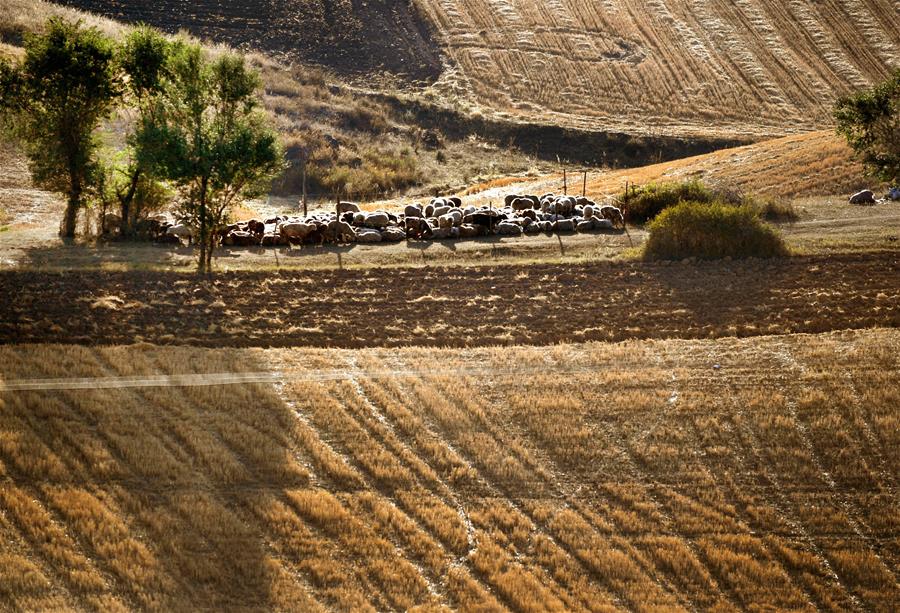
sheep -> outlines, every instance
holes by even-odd
[[[448,228],[438,228],[433,231],[432,238],[438,240],[448,239],[453,237],[453,230],[457,230],[457,236],[459,235],[458,228],[446,227]]]
[[[614,228],[614,224],[612,220],[603,218],[595,218],[590,221],[592,221],[594,230],[610,230]]]
[[[432,228],[424,218],[413,218],[407,217],[404,222],[406,234],[407,238],[423,239],[424,238],[431,238],[433,233]]]
[[[390,223],[390,219],[387,213],[382,211],[377,211],[366,215],[363,222],[366,227],[374,229],[380,229],[385,227]]]
[[[179,224],[168,227],[166,231],[166,235],[176,237],[179,241],[187,239],[189,245],[191,245],[194,237],[195,231],[193,228],[186,224]]]
[[[259,245],[259,239],[254,235],[248,232],[239,230],[231,232],[226,238],[226,241],[231,245],[244,247],[251,246]]]
[[[314,223],[296,222],[285,222],[278,225],[278,230],[281,236],[287,241],[301,241],[307,236],[317,229]]]
[[[479,236],[480,232],[479,227],[471,224],[462,224],[459,228],[459,238],[474,238]]]
[[[849,204],[856,205],[869,205],[876,204],[876,201],[874,192],[870,190],[863,190],[850,197]]]
[[[439,228],[450,228],[454,226],[454,217],[448,213],[449,214],[442,215],[438,218],[438,222]]]
[[[263,222],[256,219],[252,219],[247,222],[247,231],[253,234],[257,235],[261,235],[265,233],[265,225]]]
[[[261,242],[261,246],[266,247],[270,247],[281,246],[285,245],[287,241],[279,234],[272,233],[268,233],[263,235]]]
[[[381,231],[382,241],[387,242],[398,242],[406,239],[406,232],[402,229],[396,226],[390,226]]]
[[[584,220],[591,220],[594,216],[595,210],[593,205],[589,204],[583,207],[582,213]]]
[[[365,224],[366,218],[366,214],[362,212],[357,212],[352,215],[354,215],[352,223],[354,225],[361,226]]]
[[[576,227],[577,232],[587,232],[591,231],[595,229],[594,220],[592,219],[587,219],[577,222]]]
[[[382,241],[382,234],[378,230],[365,228],[361,228],[356,230],[355,238],[357,243],[376,243]]]
[[[426,205],[423,211],[423,215],[425,218],[429,218],[434,217],[434,212],[435,208],[433,204],[428,204],[430,205]]]
[[[624,215],[620,209],[614,206],[608,205],[603,205],[597,212],[599,217],[610,221],[614,227],[617,225],[624,229],[625,225]]]
[[[356,237],[353,227],[339,220],[333,220],[327,224],[322,232],[323,239],[332,242],[352,242]]]
[[[507,205],[514,211],[522,211],[530,209],[533,209],[533,202],[529,198],[521,197],[517,197],[512,200],[511,205]]]
[[[461,198],[454,196],[446,199],[451,205],[455,207],[460,208],[462,207],[462,202]]]
[[[336,205],[336,214],[339,215],[350,212],[353,213],[357,213],[361,211],[360,206],[356,203],[351,202],[339,201]]]
[[[519,224],[508,221],[501,221],[497,226],[497,232],[502,235],[517,236],[522,234],[522,228]]]
[[[574,220],[568,219],[560,219],[555,222],[554,229],[558,232],[574,232],[576,229],[576,225]]]
[[[452,207],[444,205],[440,206],[435,206],[432,214],[433,216],[439,218],[444,215],[448,213],[452,210]]]
[[[405,206],[404,211],[404,216],[407,218],[419,218],[423,217],[423,210],[421,204],[414,204]]]

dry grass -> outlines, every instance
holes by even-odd
[[[742,340],[640,342],[474,350],[211,350],[144,346],[96,349],[62,346],[0,347],[0,374],[3,378],[277,370],[299,378],[334,367],[359,377],[340,381],[291,380],[285,384],[0,393],[0,537],[3,541],[0,607],[103,609],[271,608],[297,610],[513,609],[518,610],[891,610],[900,596],[896,475],[900,473],[897,439],[900,334],[891,329]],[[434,376],[368,379],[366,372],[417,368],[436,364]],[[480,374],[454,374],[455,369],[474,366]]]
[[[627,183],[631,185],[699,180],[710,187],[771,198],[787,199],[851,193],[878,183],[867,178],[862,165],[858,163],[844,141],[831,131],[818,131],[780,138],[692,157],[635,168],[589,173],[587,191],[589,196],[601,199],[605,196],[620,197]],[[524,179],[501,184],[508,189],[498,190],[489,185],[480,193],[473,193],[473,197],[480,200],[496,199],[507,191],[527,193],[562,192],[562,175],[553,175],[539,179]],[[569,176],[570,190],[581,193],[581,175]]]

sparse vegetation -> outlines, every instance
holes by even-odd
[[[758,213],[749,207],[729,205],[719,202],[683,202],[663,211],[649,226],[649,236],[644,248],[644,258],[651,259],[676,260],[685,258],[718,259],[727,257],[736,258],[760,257],[765,258],[787,255],[788,251],[782,239],[775,229],[760,220]]]

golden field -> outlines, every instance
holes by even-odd
[[[0,532],[4,573],[0,574],[0,608],[116,610],[132,609],[427,610],[717,610],[893,611],[900,600],[897,477],[900,472],[899,332],[875,328],[869,331],[709,341],[651,341],[495,349],[227,350],[153,347],[6,346],[0,349],[0,371],[6,383],[22,378],[103,377],[198,373],[276,372],[280,383],[0,392]]]
[[[752,0],[655,0],[647,3],[634,0],[557,0],[552,2],[495,0],[417,0],[436,28],[436,38],[452,61],[453,69],[442,76],[447,91],[478,107],[516,119],[635,134],[764,137],[811,131],[829,125],[833,99],[881,78],[900,63],[900,12],[891,0],[814,1]]]

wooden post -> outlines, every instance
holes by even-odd
[[[567,169],[563,168],[563,174],[564,186],[563,184],[564,195],[567,195],[567,175],[566,170]]]
[[[586,198],[586,188],[587,172],[585,169],[583,177],[583,191],[582,196]]]
[[[304,219],[308,216],[307,199],[307,178],[306,161],[305,156],[302,161],[302,202]]]

